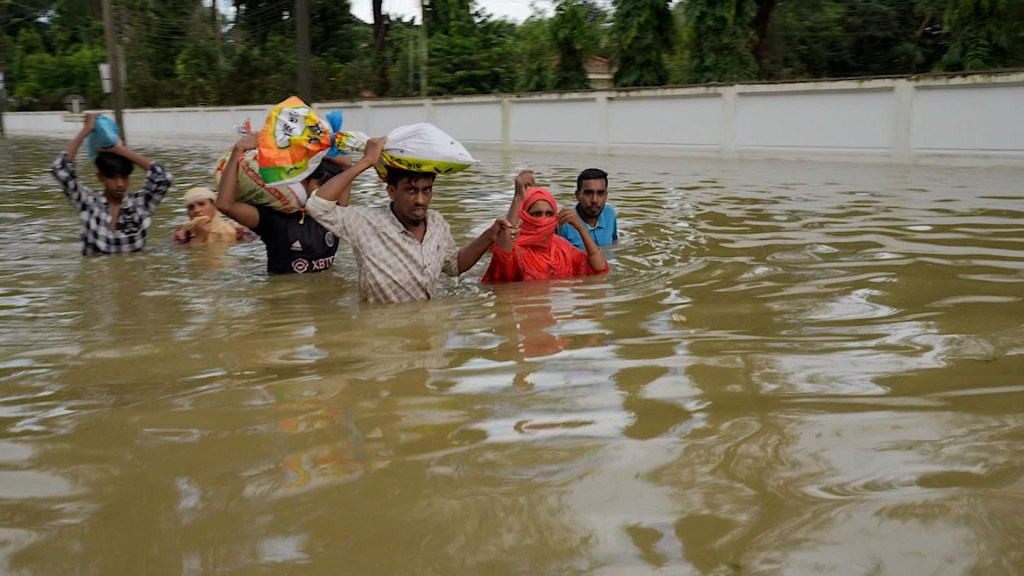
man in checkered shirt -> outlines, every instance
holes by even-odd
[[[146,243],[154,212],[172,184],[172,176],[162,166],[129,149],[120,141],[112,147],[103,149],[95,159],[99,179],[104,187],[102,195],[79,183],[73,159],[83,141],[93,130],[95,115],[87,114],[81,131],[58,156],[52,166],[52,172],[69,200],[78,211],[81,224],[80,237],[83,243],[82,254],[88,256],[128,253],[142,250]],[[148,172],[142,191],[128,194],[129,177],[135,164]]]

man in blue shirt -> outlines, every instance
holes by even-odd
[[[614,209],[611,205],[606,205],[607,197],[607,173],[599,169],[589,168],[581,172],[577,179],[577,187],[575,193],[577,201],[576,210],[597,245],[602,246],[611,245],[618,240],[616,215]],[[584,246],[579,232],[571,226],[563,224],[558,227],[557,234],[567,240],[582,251]]]

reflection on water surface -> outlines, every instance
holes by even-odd
[[[576,281],[481,287],[482,263],[459,282],[445,280],[437,301],[393,306],[359,306],[354,259],[344,247],[332,273],[266,279],[261,244],[215,253],[171,248],[170,230],[185,218],[179,191],[206,181],[217,147],[145,147],[174,170],[178,192],[164,201],[146,253],[116,258],[80,259],[75,215],[45,171],[62,142],[7,138],[0,167],[0,345],[0,573],[338,574],[644,574],[1019,574],[1024,572],[1024,452],[1024,207],[1019,170],[541,155],[509,158],[483,152],[479,168],[438,181],[434,202],[462,241],[506,211],[512,176],[527,164],[568,204],[577,170],[594,164],[609,171],[622,242],[611,250],[613,274]],[[353,202],[368,205],[385,201],[380,186],[367,176],[359,181]]]

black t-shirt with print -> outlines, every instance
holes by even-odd
[[[267,269],[269,274],[301,273],[323,271],[331,267],[338,247],[338,238],[328,231],[311,217],[300,212],[285,214],[260,205],[256,207],[259,212],[259,223],[253,230],[266,245],[267,257]]]

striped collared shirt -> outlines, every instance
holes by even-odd
[[[105,196],[79,183],[73,161],[65,152],[61,152],[52,165],[52,173],[62,187],[64,194],[78,211],[81,224],[80,237],[83,243],[82,254],[88,256],[128,253],[142,250],[146,243],[154,212],[171,186],[173,176],[157,163],[151,163],[142,191],[125,195],[118,218],[116,229],[111,232],[110,225],[112,216]]]
[[[458,276],[458,248],[451,234],[449,225],[436,210],[427,210],[427,230],[421,243],[401,224],[389,206],[376,208],[362,207],[342,207],[313,195],[305,206],[309,214],[327,229],[352,246],[359,271],[359,289],[362,300],[374,303],[393,303],[429,299],[435,296],[437,281],[442,271],[449,276]]]

